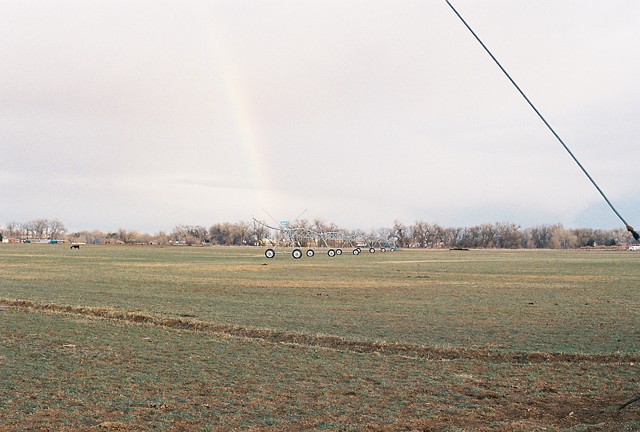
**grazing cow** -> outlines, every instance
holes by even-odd
[[[71,244],[70,249],[80,249],[80,245],[72,245]]]

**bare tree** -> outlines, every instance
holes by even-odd
[[[117,240],[118,240],[123,243],[128,244],[132,243],[133,236],[134,232],[130,232],[123,228],[119,228],[117,232]]]
[[[177,225],[169,236],[176,244],[197,245],[201,245],[210,241],[210,233],[204,226],[181,225]]]
[[[510,249],[521,248],[523,236],[520,230],[520,227],[515,224],[511,223],[497,223],[495,227],[496,234],[495,237],[495,247],[502,248]]]
[[[539,225],[533,227],[528,230],[528,235],[530,238],[534,248],[549,248],[551,245],[551,240],[553,236],[553,227],[549,225]]]
[[[456,227],[452,228],[448,228],[445,230],[446,244],[450,247],[465,247],[461,244],[463,243],[465,231],[464,228]]]
[[[575,248],[577,244],[577,238],[574,233],[570,230],[564,228],[561,224],[557,224],[552,227],[552,237],[549,246],[556,249],[564,249]]]
[[[411,241],[411,230],[406,225],[402,223],[398,220],[395,220],[392,230],[396,238],[396,242],[397,246],[402,247],[408,247]]]
[[[61,221],[57,219],[52,220],[48,221],[48,226],[49,238],[54,239],[59,239],[63,237],[66,232],[66,229],[64,225]]]
[[[169,244],[170,240],[170,238],[169,234],[165,233],[164,231],[160,231],[153,236],[150,241],[151,243],[159,245],[165,245]]]
[[[422,248],[427,246],[426,242],[426,238],[427,226],[426,222],[420,221],[416,221],[411,228],[412,236],[412,244],[416,247]]]
[[[236,229],[240,238],[239,240],[240,240],[239,244],[242,245],[246,245],[249,241],[250,234],[251,230],[251,225],[248,223],[243,221],[236,224]]]
[[[47,219],[37,219],[33,221],[32,222],[33,232],[35,238],[40,239],[46,238],[48,231],[49,223]]]
[[[7,237],[11,238],[15,238],[20,237],[22,228],[21,229],[21,225],[14,221],[13,221],[6,224],[6,228],[5,233]]]
[[[574,229],[573,232],[576,237],[577,245],[578,247],[585,246],[594,246],[598,244],[595,234],[593,229],[587,228],[580,228],[578,229]]]

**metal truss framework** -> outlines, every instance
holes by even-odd
[[[282,224],[276,227],[253,218],[254,226],[259,226],[268,229],[273,238],[264,239],[267,247],[264,253],[267,258],[272,259],[278,254],[291,254],[294,259],[300,259],[305,255],[310,258],[319,253],[326,253],[327,256],[332,257],[343,255],[345,249],[351,249],[351,253],[356,256],[364,250],[374,253],[378,250],[383,253],[389,251],[397,251],[396,237],[385,238],[365,235],[354,235],[341,231],[317,231],[304,227],[292,227]],[[307,249],[304,253],[301,249]]]

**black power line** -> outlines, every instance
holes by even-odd
[[[475,38],[498,66],[542,121],[556,138],[587,177],[613,211],[624,224],[626,228],[632,235],[636,241],[640,241],[640,235],[636,232],[632,226],[628,224],[595,181],[576,157],[535,106],[505,69],[487,47],[449,1],[445,0],[450,7]]]

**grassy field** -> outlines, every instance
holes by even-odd
[[[640,355],[640,254],[590,251],[413,251],[294,259],[281,255],[268,261],[260,249],[93,246],[72,250],[63,245],[0,245],[0,430],[74,429],[97,430],[310,430],[640,430],[640,410],[637,403],[619,412],[618,405],[640,393],[639,367]]]

